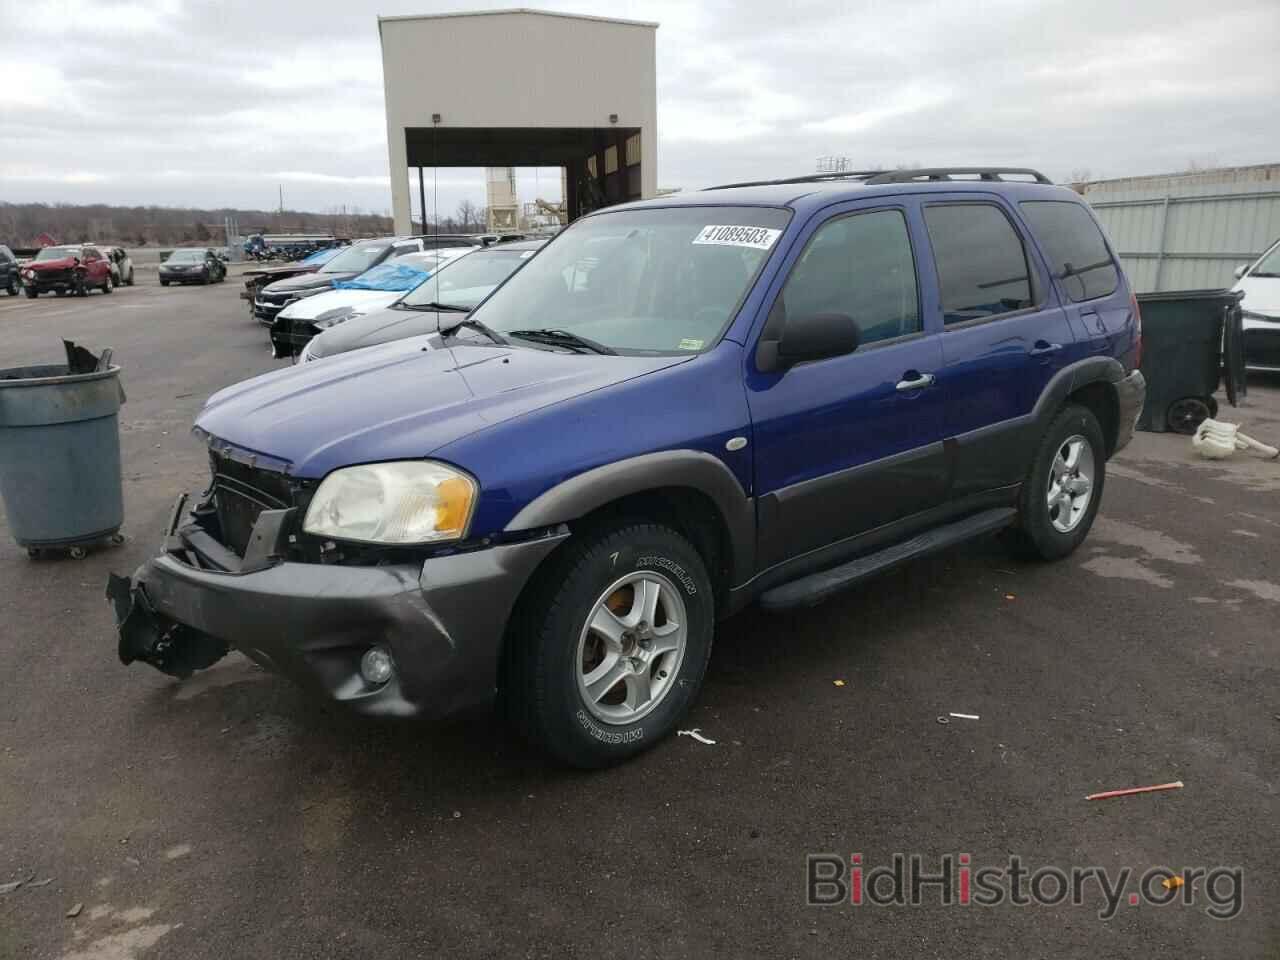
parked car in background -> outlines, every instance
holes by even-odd
[[[0,289],[4,289],[10,296],[17,296],[21,284],[19,263],[12,251],[7,245],[0,244]]]
[[[115,246],[102,248],[111,265],[113,280],[116,286],[125,285],[131,286],[135,283],[133,263],[128,253],[123,247]]]
[[[83,296],[92,288],[100,289],[104,293],[111,293],[115,286],[110,262],[97,246],[87,244],[72,244],[43,247],[35,258],[23,267],[21,274],[26,296],[36,298],[42,293],[54,292],[58,297],[70,293]]]
[[[343,251],[343,247],[337,246],[315,252],[301,261],[271,266],[254,267],[243,272],[244,284],[239,297],[248,301],[249,316],[252,320],[255,316],[255,300],[262,289],[273,282],[315,272]]]
[[[390,258],[408,253],[444,247],[480,246],[476,237],[460,235],[430,235],[372,239],[355,242],[314,273],[274,282],[263,288],[255,300],[255,317],[265,325],[270,325],[281,309],[290,302],[317,294],[332,288],[333,282],[351,279]]]
[[[182,248],[173,251],[159,267],[159,279],[162,286],[166,286],[172,283],[196,283],[207,284],[224,280],[226,275],[226,266],[211,248]]]
[[[311,361],[386,342],[438,331],[442,325],[453,326],[513,273],[525,264],[546,240],[500,243],[447,262],[429,279],[384,308],[372,310],[328,326],[306,344],[300,357],[304,361]]]
[[[366,312],[386,306],[416,287],[445,263],[477,248],[463,247],[409,252],[385,261],[353,279],[336,282],[333,289],[290,303],[280,311],[272,323],[270,335],[273,356],[277,358],[296,358],[310,340],[320,332]]]
[[[1253,369],[1280,372],[1280,240],[1276,241],[1255,263],[1242,265],[1237,268],[1238,281],[1232,289],[1244,293],[1242,301],[1243,349],[1246,367]]]
[[[1018,553],[1044,561],[1066,558],[1084,542],[1103,498],[1107,461],[1130,441],[1144,397],[1139,309],[1115,254],[1083,199],[1032,170],[949,168],[741,185],[614,206],[580,217],[432,347],[416,337],[261,376],[214,394],[195,423],[209,450],[212,480],[185,515],[179,507],[155,559],[108,584],[120,629],[118,655],[184,676],[234,649],[356,713],[389,717],[450,714],[495,699],[528,740],[566,763],[593,768],[624,761],[674,732],[699,695],[718,622],[754,602],[774,611],[810,605],[909,560],[1000,530]]]

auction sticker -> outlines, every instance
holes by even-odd
[[[770,249],[781,233],[780,229],[735,225],[708,225],[702,229],[694,239],[692,244],[729,245],[764,250]]]

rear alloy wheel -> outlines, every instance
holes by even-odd
[[[700,690],[710,652],[714,626],[714,592],[702,558],[684,537],[663,525],[636,523],[569,540],[539,573],[512,616],[502,687],[509,717],[527,738],[562,762],[582,768],[597,768],[624,761],[671,733]]]
[[[134,273],[133,268],[131,267],[128,274],[125,284],[128,286],[133,286],[135,282]]]
[[[1017,526],[1011,531],[1013,546],[1023,555],[1044,560],[1058,559],[1072,553],[1088,534],[1100,503],[1105,477],[1106,450],[1101,427],[1095,415],[1085,406],[1071,405],[1061,411],[1046,431],[1019,495]]]
[[[101,289],[104,294],[109,294],[113,292],[115,285],[112,275],[108,273],[102,285]]]
[[[9,296],[17,296],[19,291],[16,281],[11,280],[6,288]]]

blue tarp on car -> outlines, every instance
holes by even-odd
[[[335,282],[333,286],[337,289],[373,290],[377,291],[407,291],[415,288],[430,275],[427,271],[401,264],[383,264],[372,268],[352,280]]]

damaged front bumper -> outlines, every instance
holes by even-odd
[[[209,535],[193,523],[181,526],[181,500],[160,555],[142,565],[130,578],[112,576],[107,591],[117,615],[120,659],[126,664],[139,659],[175,676],[186,676],[235,649],[320,696],[369,715],[446,715],[493,698],[506,623],[521,590],[538,564],[568,533],[560,529],[534,539],[430,558],[418,563],[365,566],[281,561],[271,553],[290,511],[263,511],[249,547],[235,569],[216,569],[222,558],[201,539]],[[374,645],[389,649],[396,669],[385,683],[370,684],[361,677],[360,660]]]

